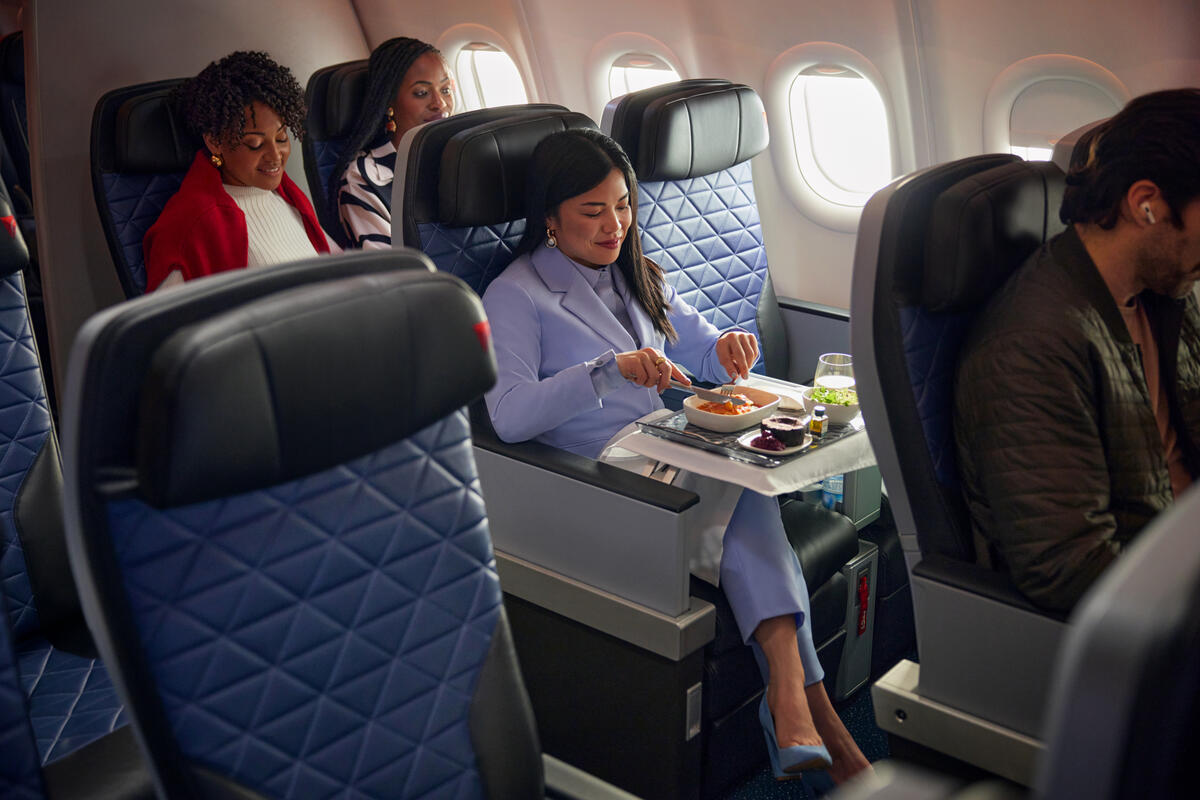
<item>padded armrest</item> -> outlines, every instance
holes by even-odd
[[[1065,613],[1047,611],[1036,606],[1017,590],[1007,575],[976,564],[965,562],[942,555],[931,554],[924,557],[913,569],[913,574],[969,592],[1003,604],[1046,617],[1053,620],[1065,622],[1068,617]]]
[[[670,512],[679,513],[697,504],[699,499],[695,493],[654,480],[618,467],[537,442],[507,443],[499,439],[487,423],[480,424],[476,408],[472,408],[472,438],[475,446],[535,467],[539,467],[581,482]]]
[[[816,504],[790,498],[781,505],[781,514],[788,539],[800,562],[806,583],[812,591],[822,586],[851,560],[857,556],[859,551],[857,530],[851,520],[839,513]]]

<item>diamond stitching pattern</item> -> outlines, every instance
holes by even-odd
[[[448,272],[462,279],[481,296],[491,282],[512,260],[514,251],[524,231],[524,219],[491,226],[449,228],[436,223],[422,223],[418,227],[422,250],[440,271]]]
[[[324,141],[313,139],[313,150],[322,192],[321,200],[327,195],[331,175],[343,147],[346,141],[346,137],[342,137]]]
[[[921,307],[902,307],[898,309],[901,336],[915,404],[937,480],[944,487],[955,489],[960,485],[953,431],[953,407],[954,381],[959,352],[971,318],[967,312],[955,314],[934,314]]]
[[[29,713],[38,749],[44,764],[54,761],[125,724],[127,720],[122,704],[107,672],[99,660],[82,657],[54,649],[42,640],[32,640],[19,645],[18,656],[21,679],[29,700]]]
[[[0,797],[16,800],[33,800],[44,796],[37,752],[28,719],[8,622],[0,619],[0,755]],[[0,611],[5,611],[4,604],[0,601]]]
[[[20,639],[39,630],[39,623],[20,539],[14,521],[14,507],[17,494],[50,429],[50,417],[46,403],[39,362],[30,327],[22,278],[18,272],[0,280],[0,526],[3,532],[3,550],[0,556],[0,571],[14,636]]]
[[[273,796],[326,795],[352,787],[361,797],[475,797],[481,790],[465,718],[497,617],[501,597],[464,413],[460,411],[414,436],[355,462],[271,489],[162,512],[130,499],[109,507],[110,528],[132,611],[163,705],[185,755]]]
[[[678,181],[639,182],[638,217],[644,254],[659,263],[677,292],[715,326],[722,329],[737,325],[757,335],[756,313],[768,268],[749,161],[710,175]],[[761,357],[753,371],[763,372],[765,368]]]
[[[186,172],[164,174],[130,174],[110,173],[103,176],[104,193],[108,214],[120,246],[118,267],[128,275],[140,294],[145,292],[146,276],[142,243],[146,232],[158,218],[167,201],[178,191]]]

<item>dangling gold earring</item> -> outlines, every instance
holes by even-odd
[[[395,133],[397,129],[396,123],[394,120],[394,110],[392,107],[388,107],[386,114],[387,120],[385,124],[385,130],[389,133]]]
[[[218,154],[213,153],[210,157],[210,160],[214,167],[219,168],[223,165],[223,161],[222,157]]]
[[[546,230],[546,246],[550,248],[556,248],[557,242],[555,235],[552,229],[548,228]]]

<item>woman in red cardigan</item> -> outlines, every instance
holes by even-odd
[[[284,171],[292,147],[289,131],[302,137],[305,112],[303,93],[294,76],[264,53],[239,51],[213,63],[177,89],[172,100],[191,130],[202,137],[206,147],[198,152],[180,187],[143,239],[148,291],[226,270],[298,260],[331,250],[308,199]]]

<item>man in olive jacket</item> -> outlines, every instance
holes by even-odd
[[[1033,602],[1051,611],[1068,611],[1104,569],[1155,515],[1171,504],[1200,473],[1200,314],[1192,288],[1200,275],[1200,89],[1152,93],[1135,99],[1098,129],[1072,163],[1060,216],[1068,227],[1021,266],[984,309],[964,346],[956,381],[955,428],[963,485],[981,560],[1010,573],[1017,587]]]

